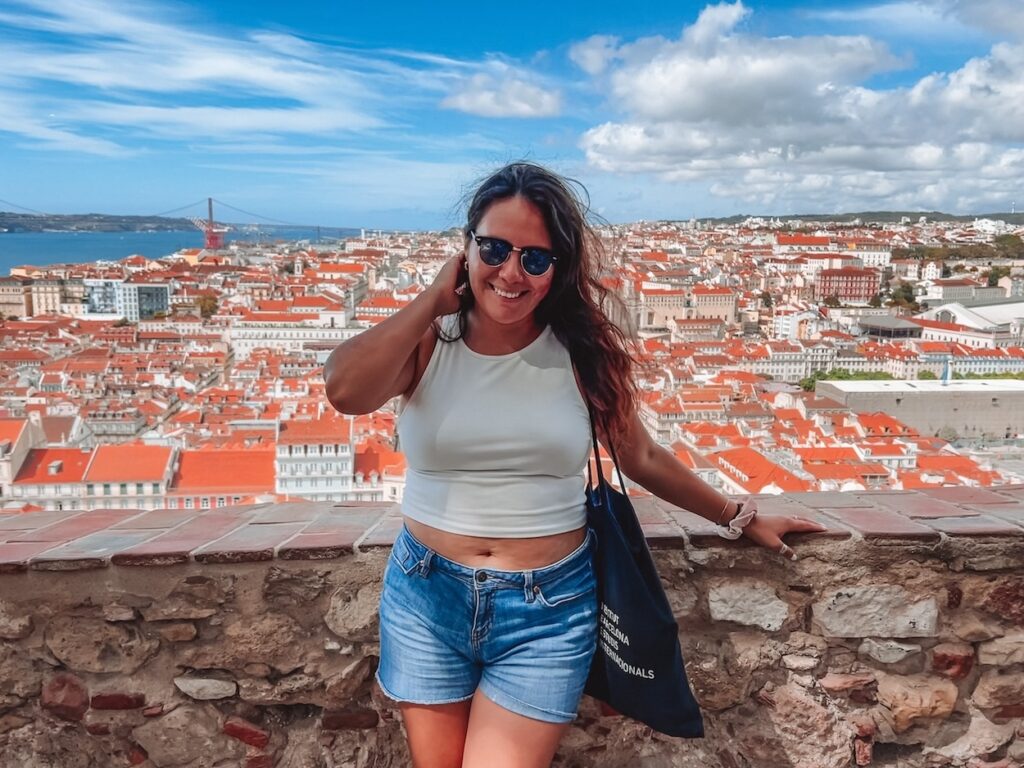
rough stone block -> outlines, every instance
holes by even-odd
[[[865,638],[858,648],[858,653],[871,658],[883,664],[896,664],[913,655],[920,653],[922,649],[920,645],[904,643],[893,640],[870,638]]]
[[[1009,579],[994,586],[983,599],[981,606],[984,610],[1016,625],[1024,625],[1024,579]]]
[[[195,624],[189,621],[182,621],[180,622],[168,622],[159,624],[157,630],[162,638],[169,642],[187,642],[196,638],[198,633]]]
[[[1014,664],[1024,663],[1024,632],[1016,632],[1002,637],[981,643],[978,650],[978,659],[980,664],[995,666],[1007,666]]]
[[[45,642],[52,653],[71,669],[97,673],[133,673],[147,661],[159,649],[159,641],[144,637],[135,625],[120,623],[114,624],[98,619],[60,615],[50,620],[45,631]]]
[[[195,700],[216,700],[229,698],[235,695],[237,691],[237,685],[234,681],[210,678],[192,677],[183,676],[174,678],[174,685],[184,694]]]
[[[818,684],[827,692],[831,694],[845,693],[856,690],[864,690],[876,684],[876,676],[872,673],[846,674],[830,673],[818,680]]]
[[[980,708],[986,709],[1024,703],[1024,672],[1016,672],[1008,673],[997,668],[983,673],[977,684],[971,697],[973,702]]]
[[[981,756],[987,756],[1000,749],[1014,737],[1014,723],[994,724],[980,713],[974,713],[967,730],[961,737],[950,743],[934,749],[926,746],[923,751],[928,756],[936,755],[948,759],[955,765],[966,765],[968,760]]]
[[[909,676],[883,675],[879,681],[878,700],[892,712],[896,734],[904,732],[917,720],[932,718],[946,718],[952,713],[958,696],[957,688],[951,681],[931,676],[921,675]]]
[[[32,617],[24,611],[4,602],[0,602],[0,639],[7,640],[18,640],[26,638],[31,634],[33,627]]]
[[[187,704],[173,709],[165,715],[147,720],[131,732],[135,740],[147,753],[152,763],[159,768],[207,763],[211,755],[216,755],[227,765],[234,758],[236,764],[244,755],[246,750],[243,744],[221,734],[217,724],[217,712],[202,706]]]
[[[967,676],[973,667],[974,661],[974,650],[972,645],[961,643],[942,643],[932,649],[932,670],[956,680],[962,679]]]
[[[74,675],[66,673],[58,673],[48,680],[42,690],[40,703],[43,708],[60,718],[72,722],[80,722],[89,708],[89,693],[84,683]]]
[[[749,626],[756,626],[769,631],[775,631],[781,628],[789,615],[789,605],[778,597],[773,586],[765,582],[751,579],[738,579],[736,580],[719,580],[711,585],[708,591],[708,601],[711,618],[715,621],[729,621]]]
[[[822,600],[812,605],[813,624],[826,636],[837,637],[931,637],[936,635],[938,608],[935,599],[931,597],[921,598],[898,586],[892,585],[874,585],[870,586],[853,586],[836,590]]]
[[[363,641],[372,640],[377,636],[378,616],[382,583],[376,582],[359,589],[354,595],[348,594],[343,590],[339,590],[332,595],[329,607],[324,617],[324,622],[335,635],[350,641]]]

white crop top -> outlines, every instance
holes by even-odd
[[[408,469],[402,505],[403,514],[426,525],[456,534],[500,538],[523,538],[550,535],[577,529],[586,524],[584,471],[591,447],[588,411],[575,379],[568,351],[548,327],[531,343],[521,350],[505,355],[482,355],[471,350],[462,339],[449,343],[439,340],[415,390],[404,406],[398,425],[400,448],[406,456]],[[444,328],[453,328],[454,316],[443,318]]]

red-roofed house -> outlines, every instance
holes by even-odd
[[[115,445],[100,445],[95,448],[84,476],[86,508],[153,509],[163,506],[164,497],[172,479],[175,449],[167,446],[127,443]]]
[[[319,501],[341,501],[353,499],[352,419],[332,412],[318,419],[293,419],[280,422],[277,438],[276,473],[276,493]]]
[[[385,440],[372,435],[355,447],[354,470],[353,500],[366,501],[384,501],[397,502],[401,501],[406,469],[406,460],[403,454],[393,450]]]
[[[39,413],[31,413],[29,418],[0,418],[0,495],[5,497],[10,495],[13,482],[31,449],[43,447],[46,443],[46,437],[40,423],[41,419]]]
[[[712,454],[707,458],[715,462],[726,481],[724,488],[728,492],[754,494],[762,493],[777,494],[816,490],[813,484],[798,477],[782,467],[774,463],[757,451],[748,447],[739,447]]]
[[[74,448],[51,448],[29,450],[8,494],[20,504],[30,503],[48,510],[78,510],[84,508],[82,501],[85,489],[83,478],[93,451]]]
[[[271,447],[232,449],[209,448],[181,451],[171,485],[167,495],[167,507],[181,509],[206,509],[244,503],[253,497],[273,494],[275,486],[275,449]]]

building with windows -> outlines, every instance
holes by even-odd
[[[352,428],[351,418],[332,413],[317,419],[292,419],[280,422],[277,438],[276,465],[276,493],[319,501],[343,501],[352,498],[353,469]]]
[[[820,301],[830,297],[835,297],[843,302],[866,303],[879,292],[881,273],[877,270],[869,268],[846,267],[837,269],[824,269],[819,273],[815,289],[815,298]]]

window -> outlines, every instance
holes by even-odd
[[[107,496],[111,495],[111,484],[107,483],[106,483],[104,484],[103,485],[103,496]]]
[[[159,483],[154,482],[153,484],[152,482],[152,493],[155,494],[159,494],[160,492],[159,487]]]
[[[144,495],[144,483],[136,483],[135,491],[136,495]]]
[[[127,483],[120,483],[119,486],[119,495],[123,496],[127,495]]]
[[[203,497],[201,500],[201,509],[210,509],[210,501],[209,497]]]
[[[193,498],[189,497],[185,499],[185,508],[188,509],[192,509],[194,506],[193,502]]]

